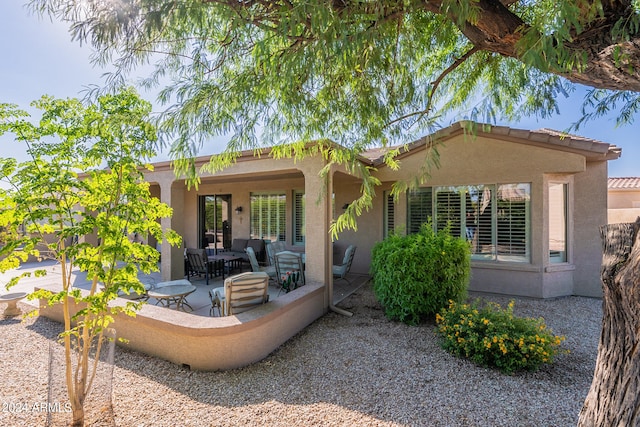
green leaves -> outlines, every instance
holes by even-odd
[[[525,370],[536,371],[543,363],[552,363],[555,356],[561,352],[560,345],[564,337],[555,335],[547,328],[543,319],[516,317],[513,313],[514,302],[513,301],[504,309],[494,303],[480,304],[479,300],[471,304],[463,304],[452,301],[436,315],[437,331],[441,338],[443,348],[458,356],[467,358],[479,365],[496,368],[507,374]]]
[[[464,239],[452,237],[447,230],[436,233],[429,224],[424,224],[419,234],[404,236],[392,235],[374,246],[372,252],[371,273],[373,277],[375,294],[385,311],[386,316],[392,319],[415,325],[433,316],[448,304],[449,300],[460,301],[465,298],[470,274],[470,247]]]
[[[177,172],[191,178],[190,184],[199,183],[193,159],[206,142],[221,136],[228,138],[226,150],[214,156],[206,170],[213,172],[234,163],[239,151],[278,147],[330,140],[352,151],[355,157],[371,146],[392,148],[384,161],[393,168],[399,151],[393,149],[439,127],[442,120],[467,119],[491,123],[503,118],[512,120],[531,115],[545,117],[558,112],[557,98],[571,91],[571,84],[558,74],[576,81],[618,88],[626,83],[638,87],[632,54],[617,44],[630,40],[637,42],[640,17],[636,0],[626,9],[613,2],[580,0],[508,2],[509,6],[479,0],[293,1],[248,2],[236,0],[205,1],[135,0],[124,2],[69,2],[65,0],[31,0],[32,9],[70,21],[73,38],[90,43],[96,50],[95,63],[115,65],[104,91],[122,86],[137,67],[152,65],[154,69],[142,83],[144,87],[164,86],[158,98],[168,107],[158,123],[163,137],[159,144],[170,144]],[[363,193],[348,214],[368,208],[375,184],[363,170]],[[355,225],[354,218],[340,217],[332,233]],[[633,120],[636,109],[632,101],[623,107],[623,121]],[[613,54],[602,63],[594,52],[604,52],[611,47]],[[617,73],[609,78],[593,71],[604,69]],[[333,164],[350,166],[344,156]],[[94,153],[96,159],[111,152]]]
[[[60,335],[66,350],[67,389],[74,411],[74,418],[83,413],[84,398],[90,390],[95,367],[89,360],[92,351],[101,347],[104,331],[119,313],[134,315],[142,303],[129,302],[123,307],[110,305],[120,292],[145,291],[137,276],[139,271],[148,273],[157,269],[159,255],[158,250],[128,236],[152,236],[158,241],[167,240],[172,244],[178,244],[181,238],[172,230],[162,230],[158,219],[171,216],[171,209],[152,196],[141,169],[145,162],[155,154],[156,129],[149,119],[150,106],[131,89],[125,89],[116,93],[99,97],[96,103],[86,105],[75,99],[62,100],[44,97],[32,104],[43,112],[38,126],[23,119],[24,113],[0,104],[0,134],[11,131],[17,140],[28,144],[29,161],[18,163],[12,159],[0,159],[0,174],[12,188],[0,192],[0,272],[15,268],[30,257],[57,259],[61,273],[61,283],[57,291],[39,290],[28,297],[46,300],[49,305],[62,304],[65,331]],[[92,284],[88,292],[72,285],[72,271],[76,268],[86,273]],[[24,274],[10,280],[7,288],[15,285]],[[71,363],[71,352],[77,356],[77,365]]]
[[[86,105],[75,99],[60,100],[45,96],[32,104],[43,111],[38,126],[23,119],[24,113],[4,105],[0,112],[4,131],[13,133],[17,139],[26,143],[31,160],[19,164],[13,159],[0,159],[0,170],[3,180],[11,184],[11,189],[0,193],[0,219],[1,241],[0,254],[7,257],[0,262],[0,270],[5,271],[26,260],[28,255],[55,259],[68,266],[69,275],[62,278],[62,295],[71,295],[70,271],[75,265],[95,280],[91,295],[98,294],[97,281],[110,290],[104,299],[91,300],[98,312],[107,310],[106,302],[116,297],[118,289],[136,286],[138,269],[147,272],[157,269],[159,255],[154,248],[129,240],[128,234],[150,235],[161,241],[166,237],[173,245],[180,240],[175,232],[162,230],[157,220],[171,215],[171,209],[150,195],[149,185],[144,179],[141,167],[154,153],[156,129],[149,119],[150,104],[143,100],[131,89],[125,89],[115,94],[102,96],[93,104]],[[94,246],[82,241],[85,236],[95,236],[100,244]]]

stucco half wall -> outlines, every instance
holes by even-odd
[[[325,286],[319,283],[311,282],[304,286],[263,305],[237,315],[222,317],[205,317],[147,304],[138,312],[135,318],[122,314],[118,315],[113,325],[118,338],[128,340],[118,345],[182,365],[194,370],[214,371],[240,368],[262,360],[281,345],[314,321],[326,313],[324,301]],[[49,307],[46,302],[40,300],[40,314],[57,321],[63,321],[61,304]],[[126,300],[118,299],[113,304],[124,305]]]

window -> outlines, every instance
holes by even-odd
[[[432,198],[432,188],[422,188],[420,189],[409,192],[407,199],[407,217],[408,221],[407,226],[407,233],[411,234],[419,231],[422,224],[428,222],[429,218],[433,217],[432,207],[433,203]]]
[[[293,243],[295,244],[304,245],[306,232],[305,231],[305,193],[297,190],[294,194],[293,225],[294,223],[293,232]]]
[[[434,224],[437,230],[442,230],[448,226],[452,235],[458,237],[462,236],[461,230],[462,230],[464,219],[462,214],[465,210],[464,195],[466,188],[462,187],[437,187],[435,191],[435,201]]]
[[[283,193],[252,193],[250,197],[250,238],[271,240],[274,241],[279,240],[283,241],[286,240],[286,195]]]
[[[395,208],[394,197],[392,196],[390,191],[385,191],[383,194],[383,198],[385,203],[384,208],[384,224],[383,235],[385,238],[394,232],[395,228]]]
[[[472,259],[481,260],[528,262],[530,258],[529,252],[530,240],[529,232],[530,214],[530,184],[504,184],[500,185],[488,185],[422,188],[408,193],[408,202],[407,229],[409,233],[417,233],[421,225],[431,217],[436,231],[449,227],[451,234],[457,237],[464,237],[471,243]]]
[[[530,257],[530,184],[504,184],[498,186],[496,201],[497,208],[496,212],[497,232],[497,254],[498,260],[522,262],[529,261]]]
[[[549,203],[548,207],[549,221],[549,259],[551,263],[560,263],[567,262],[567,184],[563,183],[549,183],[548,191]]]
[[[494,186],[485,185],[464,187],[464,210],[460,210],[464,213],[464,223],[465,237],[470,243],[474,259],[494,259],[494,234],[493,219],[494,215],[493,211],[494,201]]]

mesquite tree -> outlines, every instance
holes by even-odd
[[[640,216],[635,223],[623,224],[614,224],[601,227],[603,246],[602,282],[604,295],[603,308],[603,322],[595,371],[592,384],[580,415],[579,426],[636,426],[640,424],[640,247]]]
[[[131,90],[124,90],[116,94],[101,96],[95,104],[85,105],[74,99],[60,100],[44,97],[32,105],[43,111],[38,125],[27,120],[25,113],[10,105],[0,103],[0,133],[13,132],[17,143],[26,143],[30,160],[18,164],[14,158],[0,158],[0,178],[10,186],[8,190],[0,189],[0,229],[4,230],[0,252],[0,272],[16,267],[30,257],[58,260],[61,271],[60,290],[42,290],[32,293],[29,298],[45,298],[50,304],[63,303],[64,331],[59,335],[65,350],[65,377],[74,426],[84,426],[84,403],[94,381],[97,366],[93,361],[98,360],[105,338],[104,333],[117,313],[134,314],[141,304],[132,302],[120,307],[109,305],[122,292],[145,292],[137,276],[138,271],[149,273],[157,269],[159,254],[156,249],[129,238],[131,234],[147,235],[176,244],[180,239],[174,231],[161,229],[158,218],[171,216],[171,209],[151,196],[141,168],[152,155],[156,137],[156,128],[149,121],[150,104],[142,100]],[[84,293],[73,285],[73,270],[85,271],[91,283],[89,291]],[[88,235],[98,239],[96,244],[84,239]],[[19,275],[9,283],[8,288],[20,280]],[[44,275],[47,271],[39,270],[35,274]],[[77,303],[81,309],[75,313]]]
[[[209,137],[222,134],[232,135],[226,151],[212,158],[211,171],[233,162],[239,150],[272,145],[274,155],[304,155],[307,148],[324,152],[330,162],[358,168],[357,154],[372,145],[389,148],[384,159],[389,167],[397,167],[400,148],[390,148],[430,130],[440,115],[492,122],[497,117],[512,119],[525,115],[550,115],[558,111],[556,98],[580,84],[592,87],[583,104],[583,120],[618,111],[618,123],[633,122],[640,108],[640,2],[636,0],[377,0],[251,0],[30,0],[31,8],[69,22],[73,37],[93,44],[96,63],[115,65],[107,86],[120,84],[139,64],[155,63],[155,69],[142,84],[151,86],[166,82],[159,99],[171,103],[161,125],[172,145],[178,170],[196,175],[191,158]],[[362,180],[361,194],[334,223],[334,233],[354,224],[355,214],[369,207],[378,182],[363,168],[356,171]],[[625,340],[626,328],[606,310],[604,323],[619,340]],[[586,405],[582,419],[597,419],[586,414],[603,410],[603,405]],[[613,398],[602,400],[612,412],[623,403]],[[640,323],[639,313],[628,311],[624,315]],[[406,190],[408,183],[396,183],[395,193]],[[325,137],[340,144],[326,149]],[[605,291],[605,306],[614,295]],[[416,173],[428,174],[430,163]],[[436,150],[425,162],[437,159]],[[640,394],[638,387],[627,392]]]

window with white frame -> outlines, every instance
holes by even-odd
[[[286,241],[286,197],[285,193],[251,193],[250,198],[250,238],[263,239],[275,241]]]
[[[407,229],[409,233],[418,232],[421,225],[431,218],[436,231],[448,227],[452,235],[465,238],[470,242],[473,259],[478,260],[524,262],[530,262],[530,184],[526,183],[502,184],[432,187],[423,188],[410,192],[407,197]]]
[[[293,219],[293,241],[294,245],[304,245],[306,238],[305,213],[305,193],[301,191],[295,191],[294,194]]]
[[[548,186],[548,205],[549,227],[549,259],[551,263],[562,263],[567,262],[567,191],[567,183],[557,183],[551,182]]]

